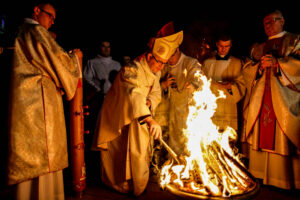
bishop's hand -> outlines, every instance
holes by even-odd
[[[149,128],[150,134],[155,138],[153,139],[157,139],[161,138],[162,133],[161,126],[151,117],[153,116],[150,116],[148,117],[144,120],[147,124]]]

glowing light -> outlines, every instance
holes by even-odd
[[[185,161],[184,165],[176,165],[172,164],[163,166],[161,176],[161,184],[163,188],[167,184],[174,184],[180,189],[187,187],[194,193],[206,195],[224,196],[224,197],[245,192],[254,181],[245,173],[243,164],[240,160],[236,150],[232,147],[231,142],[237,140],[237,135],[234,129],[227,127],[224,132],[219,132],[219,128],[211,121],[217,107],[217,99],[226,97],[221,90],[217,96],[210,91],[211,80],[209,80],[199,72],[194,75],[203,83],[201,88],[197,90],[193,93],[193,99],[190,103],[189,108],[189,114],[187,120],[187,128],[183,130],[184,134],[187,139]]]

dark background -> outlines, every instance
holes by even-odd
[[[59,44],[67,50],[74,48],[81,48],[84,54],[86,59],[95,56],[100,39],[109,39],[112,44],[112,55],[114,59],[120,60],[122,55],[129,55],[134,58],[147,50],[147,44],[149,37],[153,36],[162,26],[170,21],[174,21],[177,29],[184,30],[185,36],[182,47],[188,55],[190,48],[197,48],[204,37],[214,47],[214,38],[217,33],[224,30],[231,33],[233,37],[233,45],[232,52],[237,56],[247,56],[251,44],[262,41],[266,39],[262,24],[262,20],[264,13],[268,10],[276,8],[282,11],[286,20],[286,24],[285,29],[292,32],[300,32],[298,7],[295,2],[289,1],[282,1],[278,3],[270,1],[242,1],[235,3],[228,1],[225,4],[210,0],[202,1],[140,1],[136,2],[128,1],[52,1],[56,8],[57,17],[54,26],[50,29],[57,33],[57,40]],[[22,21],[26,11],[30,10],[29,6],[32,1],[1,1],[0,14],[6,18],[4,34],[0,34],[0,46],[9,45],[13,40],[14,33],[16,28]]]
[[[181,46],[183,52],[193,57],[199,50],[204,39],[214,49],[214,39],[217,34],[224,31],[231,33],[233,40],[232,54],[238,57],[248,57],[250,46],[255,42],[261,42],[266,39],[262,22],[265,11],[276,8],[282,11],[286,21],[285,30],[292,32],[300,33],[300,27],[299,6],[293,1],[282,1],[278,3],[270,1],[251,1],[247,0],[234,3],[229,2],[225,3],[209,0],[203,1],[199,0],[193,1],[140,1],[136,2],[128,1],[108,1],[86,0],[78,2],[77,1],[51,1],[56,8],[56,18],[55,25],[49,29],[57,33],[57,41],[64,49],[68,50],[79,47],[84,53],[84,63],[96,55],[100,40],[107,39],[111,41],[113,59],[120,61],[123,55],[128,55],[133,58],[139,56],[147,50],[147,43],[149,38],[155,35],[162,26],[170,21],[174,21],[177,30],[184,30],[184,40]],[[17,27],[21,24],[27,11],[31,14],[30,1],[0,0],[0,19],[6,23],[0,22],[0,47],[8,47],[12,46]],[[10,63],[12,51],[5,49],[4,53],[0,55],[0,63],[2,75],[1,84],[4,101],[1,105],[1,112],[0,161],[0,194],[6,191],[5,180],[5,165],[7,156],[7,125]],[[87,172],[91,161],[87,160]],[[93,136],[87,136],[89,140]],[[94,178],[90,176],[87,180]],[[95,179],[99,176],[95,175]]]

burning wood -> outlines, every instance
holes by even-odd
[[[187,128],[184,132],[187,139],[186,149],[188,154],[184,156],[184,162],[175,159],[176,163],[169,160],[165,163],[161,171],[161,181],[160,183],[162,188],[171,185],[180,190],[185,192],[209,196],[221,196],[225,197],[242,194],[252,190],[256,185],[255,178],[249,173],[240,160],[239,155],[232,145],[232,141],[236,141],[237,135],[233,129],[229,127],[224,131],[220,133],[218,128],[213,124],[211,119],[217,106],[215,101],[219,98],[226,98],[221,92],[217,98],[210,90],[210,81],[206,77],[199,74],[199,77],[203,83],[201,90],[195,91],[193,95],[194,98],[189,107],[189,114],[187,122]]]

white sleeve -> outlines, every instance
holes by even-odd
[[[88,61],[83,73],[84,79],[99,92],[101,89],[95,82],[94,80],[95,74],[94,68],[93,67],[89,61]]]

